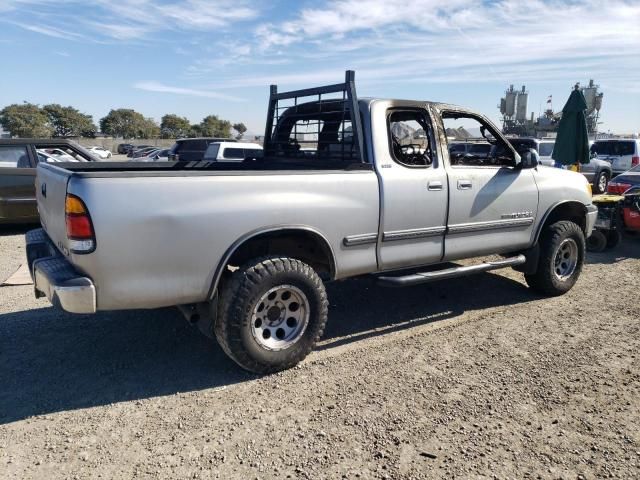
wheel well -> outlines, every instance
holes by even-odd
[[[276,231],[259,234],[248,239],[236,248],[227,262],[227,266],[239,266],[254,258],[269,255],[280,255],[298,259],[311,266],[323,280],[333,279],[335,275],[335,265],[332,251],[327,241],[319,234],[309,230],[290,229]]]
[[[569,220],[579,225],[582,231],[586,233],[586,210],[584,205],[579,202],[565,202],[554,207],[552,211],[547,216],[542,226],[539,228],[536,239],[536,243],[538,242],[541,232],[549,225],[561,220]]]

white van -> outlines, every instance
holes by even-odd
[[[591,152],[596,154],[598,159],[605,160],[611,164],[614,176],[629,170],[635,166],[640,165],[640,140],[636,139],[607,139],[605,140],[596,140],[591,147]]]
[[[216,142],[210,144],[205,152],[203,160],[208,161],[233,162],[240,162],[247,158],[261,156],[263,149],[261,145],[253,143],[227,142]]]

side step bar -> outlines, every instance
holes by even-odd
[[[434,281],[444,279],[460,277],[482,272],[520,265],[526,262],[526,257],[521,254],[516,256],[494,261],[484,263],[476,265],[455,267],[429,272],[425,272],[396,277],[386,276],[382,276],[378,277],[378,284],[391,287],[402,287],[415,285]]]

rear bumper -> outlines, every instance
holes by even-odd
[[[585,229],[585,234],[587,238],[591,235],[595,225],[597,219],[598,209],[596,205],[591,204],[587,206],[586,222]]]
[[[53,244],[43,229],[29,231],[26,235],[26,244],[28,264],[35,287],[35,293],[36,297],[46,296],[53,305],[71,313],[87,314],[96,312],[96,289],[91,279],[78,273],[67,259],[63,257]]]

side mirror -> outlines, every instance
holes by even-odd
[[[533,149],[529,149],[521,153],[520,158],[521,156],[521,168],[528,169],[537,167],[538,163],[538,157],[537,152]]]
[[[532,148],[527,149],[516,153],[515,164],[516,162],[516,168],[536,168],[538,165],[538,153]]]

